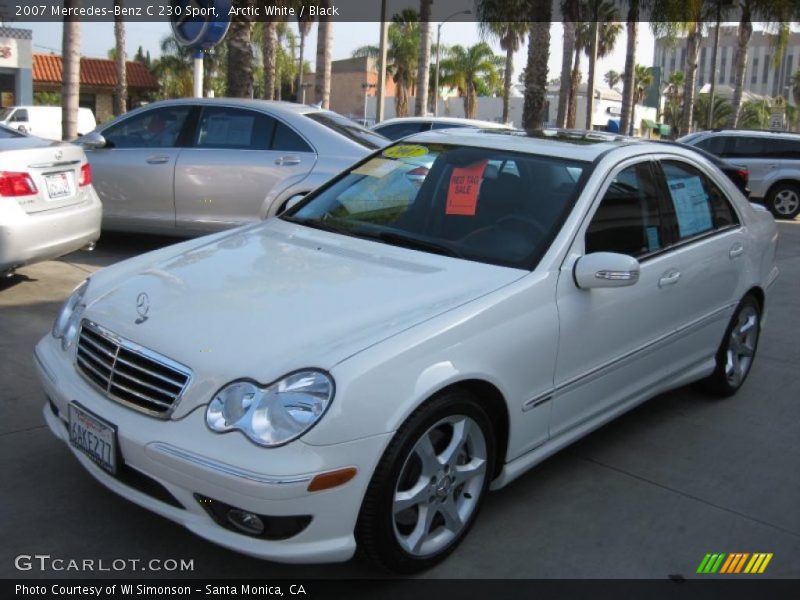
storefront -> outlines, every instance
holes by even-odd
[[[8,27],[0,27],[0,107],[20,105],[29,105],[33,103],[32,90],[32,38],[30,30],[12,28]]]

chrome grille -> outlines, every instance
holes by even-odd
[[[82,375],[99,388],[111,399],[146,413],[164,418],[168,417],[189,382],[191,374],[188,368],[116,335],[89,321],[83,320],[76,353],[76,364]]]

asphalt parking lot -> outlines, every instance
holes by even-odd
[[[781,274],[770,299],[768,320],[750,378],[737,396],[726,400],[710,399],[687,387],[656,398],[553,457],[500,492],[490,494],[474,530],[448,560],[422,577],[551,578],[642,578],[691,577],[707,552],[769,552],[775,554],[764,576],[800,578],[800,317],[800,220],[780,223],[779,265]],[[95,269],[175,241],[168,238],[106,235],[93,253],[82,253],[21,269],[13,279],[0,282],[0,429],[0,577],[178,576],[284,578],[333,577],[373,577],[377,575],[356,560],[342,565],[280,565],[248,558],[215,546],[106,490],[82,469],[64,445],[53,437],[40,416],[44,399],[35,376],[31,350],[37,340],[49,330],[57,310],[72,288]],[[194,571],[186,573],[137,572],[91,573],[17,571],[13,559],[20,554],[45,554],[66,559],[193,559]]]

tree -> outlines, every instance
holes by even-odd
[[[416,88],[415,101],[415,114],[420,116],[425,114],[427,111],[428,86],[430,78],[431,46],[431,9],[433,0],[420,0],[420,38],[419,53],[417,63]]]
[[[419,15],[414,9],[405,9],[399,13],[394,15],[388,30],[387,71],[392,77],[395,84],[395,113],[397,117],[404,117],[408,115],[408,97],[414,82],[414,75],[416,71],[420,38]],[[377,46],[362,46],[351,53],[353,57],[369,57],[377,59],[380,53]]]
[[[126,42],[125,25],[122,16],[121,17],[124,7],[124,0],[114,0],[114,5],[119,16],[114,16],[115,50],[115,58],[117,77],[117,83],[114,98],[114,115],[117,116],[127,111],[127,97],[128,93],[127,88],[126,57],[125,46]]]
[[[633,130],[635,71],[635,58],[640,4],[641,0],[628,0],[628,12],[626,18],[626,26],[627,36],[625,65],[623,75],[623,95],[620,122],[620,132],[624,134],[631,134]]]
[[[464,100],[465,118],[475,118],[477,102],[477,91],[481,80],[487,80],[490,86],[493,80],[499,79],[497,68],[504,60],[495,56],[490,46],[483,41],[467,48],[457,44],[447,51],[446,58],[441,61],[441,80],[444,84],[458,88]]]
[[[253,98],[253,52],[251,42],[252,24],[251,17],[245,12],[238,15],[232,19],[226,39],[227,45],[227,59],[228,63],[226,89],[226,95],[230,97],[247,98]],[[241,10],[246,10],[252,6],[254,0],[232,0],[232,6]]]
[[[713,117],[711,123],[708,122],[708,106],[710,99],[710,94],[699,94],[695,102],[695,122],[698,129],[706,129],[721,128],[725,126],[732,115],[732,108],[731,103],[727,100],[718,96],[714,97]]]
[[[277,24],[273,17],[265,17],[266,20],[262,22],[261,29],[261,41],[262,63],[264,82],[264,86],[263,99],[272,101],[275,97],[276,86],[277,54]]]
[[[576,43],[578,14],[579,10],[578,0],[563,0],[561,7],[564,19],[563,26],[562,64],[559,85],[559,96],[557,114],[557,127],[567,127],[568,111],[572,87],[572,64]]]
[[[513,56],[519,49],[524,41],[528,31],[528,24],[518,21],[503,21],[502,18],[513,18],[523,13],[525,6],[525,0],[481,0],[477,6],[480,32],[483,39],[489,38],[497,40],[502,50],[506,51],[505,64],[503,71],[503,110],[502,119],[505,124],[509,121],[509,112],[510,94],[513,77]]]
[[[747,101],[742,103],[741,112],[739,119],[739,127],[750,129],[766,129],[769,125],[770,118],[772,111],[772,105],[768,99],[764,99],[757,101]]]
[[[792,96],[796,107],[800,107],[800,69],[798,69],[790,79]]]
[[[635,104],[641,104],[646,97],[647,89],[653,84],[653,72],[652,68],[637,64],[635,68],[635,77],[636,85],[634,93],[634,98]]]
[[[192,51],[188,48],[179,44],[171,34],[163,38],[160,45],[161,49],[161,55],[153,65],[153,70],[161,85],[160,94],[165,98],[170,98],[191,96],[193,91]]]
[[[522,125],[523,129],[538,129],[544,126],[546,118],[547,101],[546,101],[550,39],[550,23],[552,15],[552,8],[550,0],[528,0],[528,13],[533,20],[529,25],[528,50],[526,66]]]
[[[618,72],[614,70],[608,70],[604,76],[604,80],[605,80],[609,88],[615,88],[622,78],[622,75]]]
[[[77,138],[77,117],[79,105],[80,75],[80,22],[77,17],[69,16],[64,18],[62,41],[62,62],[63,66],[62,75],[62,137],[65,141]],[[80,0],[64,0],[64,8],[74,14],[80,7]]]
[[[299,49],[299,63],[300,67],[297,72],[297,81],[295,89],[297,94],[296,101],[300,102],[301,100],[299,92],[303,83],[302,79],[304,72],[303,66],[304,60],[306,38],[310,32],[313,24],[313,17],[308,16],[310,11],[306,8],[300,12],[299,7],[307,4],[306,0],[295,0],[295,4],[297,9],[297,23],[300,40]]]
[[[684,83],[684,74],[680,71],[673,71],[667,81],[667,86],[665,90],[666,102],[661,117],[663,121],[669,125],[673,133],[677,132],[680,124],[681,106],[681,100]]]
[[[320,16],[318,26],[315,85],[315,97],[317,102],[320,103],[323,109],[328,109],[330,105],[331,75],[332,57],[332,46],[333,42],[332,35],[332,22],[328,16]],[[321,0],[320,5],[327,9],[331,0]]]

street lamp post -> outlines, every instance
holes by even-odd
[[[302,83],[300,87],[301,87],[302,95],[301,104],[305,104],[306,94],[306,90],[311,86],[311,82],[305,82],[303,83]]]
[[[451,19],[459,15],[465,15],[472,14],[472,10],[466,9],[468,10],[459,11],[452,14],[438,24],[437,29],[436,60],[435,83],[434,108],[433,113],[434,117],[438,115],[439,85],[440,67],[440,51],[441,29],[443,25]]]

